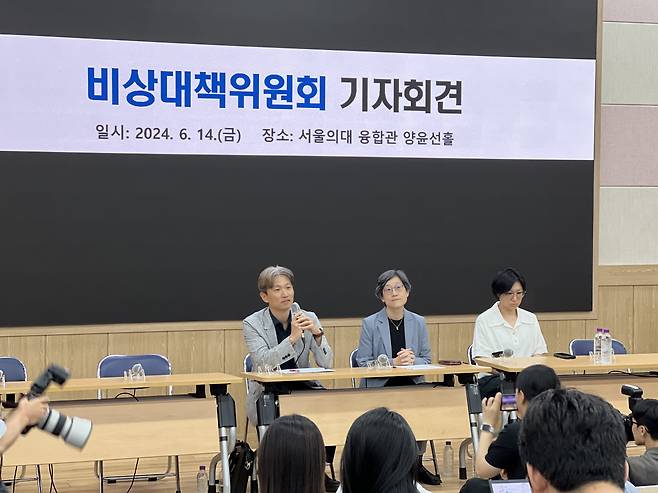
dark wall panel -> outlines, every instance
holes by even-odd
[[[543,311],[587,310],[591,306],[592,162],[573,162],[285,157],[177,156],[3,153],[0,169],[0,194],[4,242],[0,242],[1,316],[3,325],[57,323],[239,319],[260,305],[254,284],[259,269],[274,262],[293,267],[298,277],[298,297],[303,306],[316,307],[323,316],[361,316],[379,306],[372,293],[377,275],[388,267],[406,268],[414,284],[410,308],[425,314],[475,313],[489,304],[488,282],[497,269],[513,264],[526,273],[531,287],[527,307]]]

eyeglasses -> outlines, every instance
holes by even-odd
[[[391,295],[395,292],[401,292],[405,290],[405,286],[401,284],[397,284],[397,285],[386,287],[383,289],[383,293],[387,295]]]
[[[519,291],[515,292],[507,292],[502,294],[503,297],[510,298],[516,297],[519,298],[523,298],[527,293],[527,291]]]

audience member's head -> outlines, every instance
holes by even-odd
[[[654,399],[645,399],[637,402],[634,407],[631,416],[633,422],[632,429],[635,442],[639,445],[647,445],[648,441],[652,446],[658,439],[658,400]]]
[[[560,379],[552,368],[540,364],[527,367],[518,374],[515,384],[516,390],[516,397],[519,417],[523,417],[529,404],[532,400],[543,392],[547,390],[560,388]]]
[[[418,451],[413,433],[405,419],[397,413],[382,407],[367,412],[355,420],[348,433],[341,461],[341,480],[344,493],[416,493],[415,479]]]
[[[291,415],[278,418],[269,426],[258,448],[258,470],[259,492],[264,493],[324,493],[325,449],[321,433],[315,424],[307,418],[299,415]]]
[[[601,398],[572,389],[558,389],[545,391],[533,399],[522,422],[519,443],[521,457],[527,465],[528,477],[534,493],[541,493],[558,491],[565,492],[595,486],[601,491],[619,491],[624,489],[626,448],[626,438],[621,414]]]

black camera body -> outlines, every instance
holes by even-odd
[[[637,403],[643,399],[643,389],[634,385],[626,384],[621,386],[621,394],[628,396],[628,407],[631,412],[627,415],[623,415],[623,421],[626,434],[627,442],[635,441],[632,431],[632,413]]]
[[[48,368],[45,369],[39,377],[33,381],[29,393],[27,394],[28,398],[32,398],[41,396],[52,382],[54,382],[61,386],[67,381],[70,375],[67,369],[52,363]]]

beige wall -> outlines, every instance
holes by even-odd
[[[601,114],[600,179],[601,188],[599,211],[599,265],[658,264],[658,2],[654,0],[604,0],[601,60]]]

